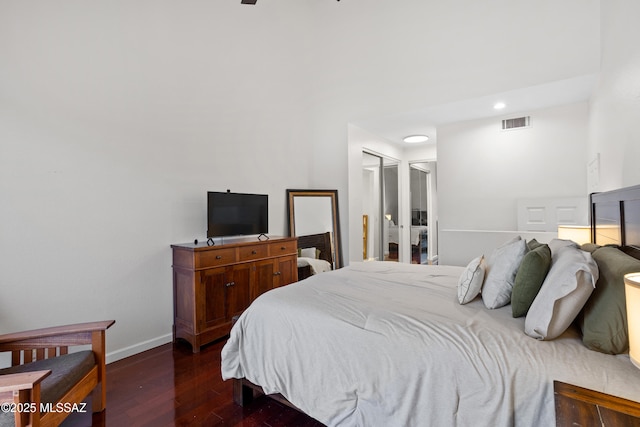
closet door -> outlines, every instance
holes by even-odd
[[[420,164],[410,164],[410,207],[411,217],[410,238],[408,244],[408,249],[411,254],[411,263],[416,264],[428,264],[428,233],[429,195],[428,193],[429,171]]]
[[[363,193],[362,198],[363,204],[362,208],[363,222],[363,256],[364,260],[382,260],[382,196],[382,158],[363,151],[362,162],[362,171]]]
[[[420,264],[430,264],[437,263],[437,210],[436,161],[422,161],[409,163],[409,172],[410,180],[409,187],[410,191],[409,200],[410,218],[411,224],[409,241],[406,245],[407,249],[411,254],[411,263]]]
[[[363,226],[363,257],[367,260],[376,260],[397,261],[401,260],[403,232],[402,234],[403,225],[400,219],[399,198],[400,200],[399,161],[373,154],[369,152],[363,152],[362,168],[363,178],[363,204],[362,208]]]
[[[383,182],[383,219],[383,226],[382,243],[384,256],[384,260],[397,262],[404,261],[405,257],[402,246],[404,225],[400,215],[399,202],[400,189],[399,182],[399,162],[395,160],[387,158],[382,158],[383,164],[382,178]]]

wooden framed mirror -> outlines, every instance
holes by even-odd
[[[287,189],[287,201],[289,232],[289,236],[303,236],[329,232],[331,233],[331,240],[334,268],[342,268],[341,237],[339,223],[338,196],[337,190],[307,190]]]

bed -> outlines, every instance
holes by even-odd
[[[640,371],[631,364],[628,354],[622,349],[611,355],[588,348],[585,342],[590,307],[603,303],[595,291],[586,297],[576,321],[556,336],[540,340],[525,333],[538,296],[525,317],[514,317],[511,304],[488,310],[484,292],[463,305],[459,299],[460,282],[470,267],[412,265],[387,262],[351,263],[348,267],[308,278],[304,281],[271,291],[259,297],[237,322],[222,353],[222,374],[224,379],[234,379],[234,399],[241,405],[258,390],[295,407],[328,426],[492,425],[497,426],[555,425],[553,381],[561,381],[640,402]],[[586,251],[573,247],[554,249],[555,263],[560,264],[557,257],[564,252],[595,259],[600,251],[607,254],[616,251],[636,264],[640,245],[640,191],[640,186],[591,196],[592,232],[596,244],[613,239],[622,249],[591,246]],[[608,274],[607,266],[599,265],[602,274],[597,283]],[[544,282],[538,294],[554,287]]]
[[[298,270],[298,281],[319,273],[329,271],[333,269],[333,257],[331,232],[317,234],[298,236],[298,258],[297,262]]]

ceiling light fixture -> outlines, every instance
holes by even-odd
[[[497,110],[505,109],[506,105],[504,102],[499,102],[495,104],[494,104],[493,108]]]
[[[429,138],[428,136],[424,135],[411,135],[404,138],[403,137],[403,141],[407,143],[419,143],[426,142]]]

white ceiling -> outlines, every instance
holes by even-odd
[[[585,101],[589,99],[597,82],[597,75],[586,75],[578,77],[495,94],[482,97],[429,107],[419,110],[399,113],[383,117],[376,117],[353,122],[357,126],[394,143],[408,145],[401,140],[407,135],[422,134],[430,136],[429,141],[422,144],[433,144],[437,142],[436,130],[438,126],[464,121],[493,117],[509,118],[524,113],[544,108]],[[493,105],[498,101],[506,103],[506,108],[499,110],[494,110]]]

